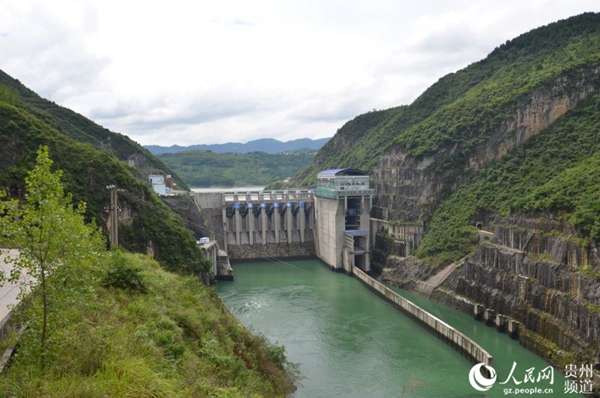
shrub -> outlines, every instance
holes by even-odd
[[[103,286],[109,288],[122,289],[131,292],[147,293],[147,286],[142,273],[141,269],[130,266],[123,255],[117,252],[113,255],[115,264],[108,270],[103,280]]]

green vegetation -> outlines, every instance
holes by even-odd
[[[272,346],[264,338],[253,336],[228,312],[213,290],[202,286],[194,276],[183,277],[166,272],[155,262],[145,256],[121,253],[112,253],[92,267],[80,267],[79,278],[86,281],[85,290],[73,297],[73,303],[54,306],[56,319],[60,321],[50,339],[46,366],[43,371],[39,365],[33,330],[28,328],[20,340],[17,354],[10,366],[0,376],[0,396],[97,397],[234,397],[283,396],[293,386],[285,368],[286,362],[282,347]],[[129,290],[104,286],[102,282],[116,266],[139,270],[148,291],[144,294]]]
[[[106,216],[104,208],[109,202],[109,193],[105,187],[113,184],[125,190],[119,196],[119,204],[129,215],[128,222],[120,225],[120,245],[128,250],[145,253],[151,243],[156,258],[168,269],[181,272],[192,272],[196,273],[205,268],[195,242],[195,238],[185,225],[182,219],[168,208],[149,188],[146,183],[135,178],[128,166],[106,152],[97,150],[88,144],[79,143],[55,130],[33,115],[4,102],[0,102],[0,136],[4,145],[0,148],[0,186],[12,198],[24,198],[24,182],[28,171],[34,167],[37,147],[47,145],[57,167],[63,170],[62,180],[66,191],[72,193],[74,203],[86,202],[86,219],[97,223],[103,227]]]
[[[0,84],[0,101],[2,101],[15,106],[19,104],[20,100],[20,95],[18,91],[11,87],[4,84]]]
[[[27,324],[32,334],[36,334],[39,342],[38,353],[42,370],[45,366],[47,351],[47,341],[51,338],[56,322],[54,308],[65,302],[72,304],[72,296],[86,281],[80,280],[79,268],[92,266],[104,249],[104,244],[100,231],[84,222],[85,204],[80,204],[77,209],[72,206],[70,195],[66,195],[60,182],[61,171],[52,172],[50,168],[52,164],[47,147],[41,147],[39,151],[36,165],[26,178],[27,194],[23,204],[16,200],[0,202],[0,214],[4,215],[0,220],[0,242],[9,247],[16,247],[20,249],[20,256],[7,259],[14,267],[9,277],[0,272],[0,279],[7,279],[13,283],[20,282],[24,273],[31,278],[30,282],[22,284],[19,297],[22,301],[34,286],[36,293],[22,311],[26,313]]]
[[[472,226],[476,214],[482,212],[495,212],[506,215],[512,211],[525,212],[543,212],[564,213],[566,218],[582,232],[596,240],[600,239],[600,145],[600,95],[596,94],[591,96],[549,128],[539,134],[504,158],[488,165],[466,184],[453,193],[436,211],[429,226],[429,231],[416,253],[422,257],[427,257],[435,263],[452,261],[468,253],[476,242],[476,230]]]
[[[580,268],[579,272],[584,275],[586,275],[593,278],[597,280],[600,280],[600,272],[594,269],[591,265],[587,264]],[[597,312],[600,308],[600,306],[596,305],[595,304],[595,309]]]
[[[191,187],[204,187],[263,186],[273,181],[287,178],[311,163],[314,157],[313,153],[297,153],[269,154],[261,152],[255,152],[243,154],[231,153],[220,154],[201,150],[190,151],[160,155],[159,158],[166,164],[177,172]]]
[[[568,221],[585,234],[590,234],[593,240],[600,241],[600,185],[598,178],[600,171],[600,152],[596,152],[587,159],[582,160],[578,165],[564,171],[543,185],[537,188],[529,195],[524,198],[518,204],[523,210],[548,211],[559,211],[564,210],[570,213],[567,217]],[[597,135],[600,130],[596,130]]]
[[[27,177],[27,194],[24,202],[15,200],[0,202],[0,245],[20,248],[20,256],[9,260],[14,266],[10,276],[2,275],[3,279],[20,282],[23,271],[33,278],[21,286],[21,305],[13,316],[26,328],[18,343],[16,355],[0,377],[0,396],[95,397],[175,397],[224,396],[231,397],[282,396],[292,389],[294,367],[287,362],[283,347],[273,346],[264,339],[252,335],[229,313],[214,291],[201,284],[196,276],[179,276],[165,271],[156,262],[145,256],[105,251],[103,239],[95,226],[84,222],[84,204],[74,208],[60,181],[62,171],[52,171],[47,147],[42,147],[38,152],[36,165]],[[13,334],[4,346],[17,344]]]
[[[147,293],[147,286],[141,268],[134,268],[129,265],[126,257],[119,252],[115,252],[113,255],[113,260],[114,266],[108,270],[102,282],[102,286],[109,288],[122,289],[132,293],[134,292]]]
[[[0,101],[4,101],[16,106],[53,129],[71,138],[76,141],[89,144],[97,150],[102,151],[114,156],[121,161],[126,161],[129,156],[135,154],[141,154],[145,162],[143,169],[136,171],[142,176],[157,171],[173,175],[180,189],[187,189],[185,183],[173,172],[148,151],[125,135],[112,132],[77,113],[56,104],[41,97],[2,71],[0,72],[0,97]],[[12,93],[8,101],[1,95],[2,90]],[[16,94],[18,101],[14,100]]]

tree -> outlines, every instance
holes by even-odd
[[[62,171],[51,171],[52,162],[46,146],[38,148],[37,164],[25,179],[26,187],[26,196],[23,202],[14,199],[0,202],[0,234],[0,242],[9,247],[18,248],[21,253],[16,257],[9,257],[7,261],[13,265],[13,269],[9,276],[0,271],[0,281],[18,282],[22,273],[27,273],[30,277],[28,282],[20,284],[20,299],[28,301],[24,309],[26,321],[31,333],[34,333],[39,344],[37,348],[42,371],[46,363],[49,338],[58,321],[52,317],[54,307],[72,304],[75,289],[85,288],[85,283],[80,278],[81,273],[76,270],[95,264],[104,250],[104,240],[99,229],[84,221],[85,203],[80,203],[76,208],[72,204],[71,194],[65,194],[61,181]]]

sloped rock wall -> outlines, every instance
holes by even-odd
[[[494,237],[491,242],[482,242],[474,254],[444,282],[443,288],[474,302],[520,321],[526,329],[557,345],[560,349],[572,352],[582,361],[595,362],[600,352],[600,279],[600,260],[596,245],[578,237],[573,228],[564,223],[544,218],[511,216],[503,219],[498,218]],[[436,294],[438,298],[449,299],[443,294]]]

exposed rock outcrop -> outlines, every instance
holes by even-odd
[[[546,344],[535,343],[536,349],[553,361],[560,363],[571,357],[586,363],[596,363],[600,352],[600,256],[594,243],[580,237],[570,225],[547,216],[541,217],[510,216],[505,218],[497,218],[494,238],[489,242],[482,242],[475,253],[443,283],[444,293],[437,293],[433,296],[450,304],[458,304],[462,300],[480,303],[486,307],[516,319],[535,335],[524,334],[523,344],[531,347],[534,343],[530,340],[536,335],[544,339]]]
[[[473,174],[492,161],[502,157],[550,125],[568,111],[575,108],[579,102],[598,89],[599,83],[600,68],[596,67],[579,71],[575,76],[563,76],[556,81],[554,85],[537,89],[521,100],[498,126],[488,132],[485,141],[474,150],[465,147],[459,143],[441,148],[433,154],[417,157],[411,156],[403,145],[395,145],[389,148],[380,159],[372,178],[376,194],[374,200],[375,214],[390,220],[427,221],[438,204],[452,192],[465,183]]]
[[[197,240],[201,237],[209,236],[209,230],[205,226],[205,220],[195,203],[193,197],[188,195],[181,195],[179,196],[165,196],[161,197],[162,201],[168,205],[173,211],[181,216],[185,222],[187,228],[193,231]]]
[[[403,288],[413,289],[418,281],[425,280],[437,270],[415,257],[409,257],[389,256],[388,259],[386,268],[382,272],[380,278],[381,280]]]

